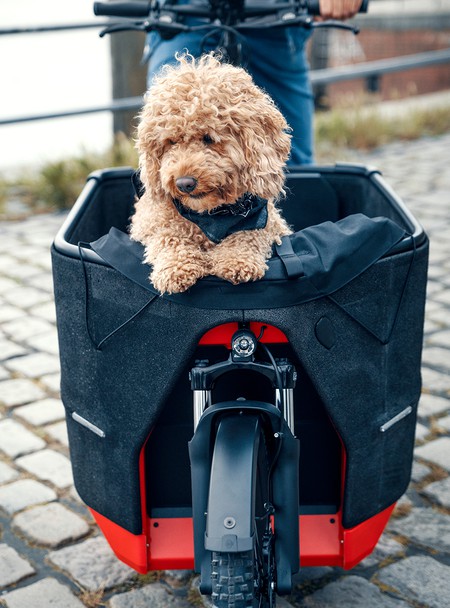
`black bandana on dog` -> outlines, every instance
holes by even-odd
[[[230,235],[238,231],[262,229],[266,226],[268,217],[267,204],[267,200],[259,197],[250,193],[246,193],[233,204],[225,204],[215,208],[208,212],[199,213],[187,208],[177,199],[173,199],[174,204],[182,217],[196,224],[210,240],[217,244]]]

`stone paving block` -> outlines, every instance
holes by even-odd
[[[26,379],[12,379],[0,382],[0,403],[8,407],[12,407],[24,404],[44,398],[46,396],[43,390],[40,388],[30,380]]]
[[[4,323],[3,328],[6,333],[13,339],[20,342],[37,335],[41,333],[47,333],[52,330],[52,325],[43,319],[30,316],[24,316],[6,323]]]
[[[0,277],[0,293],[3,293],[12,289],[14,289],[18,287],[18,283],[12,279],[1,276]]]
[[[445,370],[450,370],[450,353],[448,349],[441,348],[437,347],[427,347],[423,349],[422,358],[422,363],[431,366],[444,369]],[[447,315],[450,317],[450,313],[448,311]]]
[[[416,425],[415,434],[415,439],[420,442],[424,440],[430,433],[431,432],[429,428],[422,424],[418,422]]]
[[[0,421],[0,451],[12,458],[40,450],[46,446],[45,441],[27,429],[19,423],[11,419],[5,419]]]
[[[28,351],[24,347],[17,344],[9,340],[4,339],[0,339],[0,360],[2,361],[18,356],[26,354]]]
[[[60,390],[61,377],[59,371],[58,373],[45,375],[40,378],[40,382],[44,385],[47,390],[55,394],[59,394]]]
[[[30,378],[37,378],[41,376],[57,372],[60,368],[59,358],[53,355],[46,353],[39,352],[15,358],[5,363],[5,367],[10,370],[21,374]]]
[[[14,479],[18,477],[18,473],[16,470],[9,466],[5,463],[1,461],[0,462],[0,484],[3,484],[13,480]]]
[[[405,547],[399,542],[390,537],[386,534],[383,534],[377,544],[373,552],[361,562],[361,566],[367,568],[372,567],[388,558],[400,557],[405,551]]]
[[[43,480],[50,482],[59,488],[65,488],[73,485],[73,479],[70,461],[67,457],[60,453],[50,449],[44,449],[39,452],[18,458],[16,461],[17,465],[24,469],[35,476]]]
[[[436,511],[431,508],[415,508],[407,517],[401,518],[392,518],[388,524],[388,530],[406,537],[415,544],[446,553],[450,553],[450,516]]]
[[[430,473],[431,469],[427,466],[421,463],[414,461],[413,463],[411,477],[412,481],[416,483],[420,482],[423,479]]]
[[[160,608],[164,607],[183,608],[192,608],[192,604],[188,603],[185,599],[171,595],[165,587],[159,583],[155,583],[138,589],[116,595],[110,599],[108,604],[110,608]]]
[[[436,295],[435,295],[433,299],[438,302],[443,304],[448,305],[450,304],[450,292],[447,290],[445,290],[440,293]]]
[[[29,264],[23,263],[18,262],[14,260],[7,268],[1,269],[4,274],[17,280],[25,280],[41,272],[41,270]]]
[[[14,415],[35,426],[58,421],[65,417],[65,409],[60,399],[49,398],[19,407],[14,410]]]
[[[67,573],[80,585],[89,590],[108,589],[121,584],[133,577],[135,572],[116,558],[105,539],[101,537],[95,537],[75,545],[51,552],[48,556],[49,561]]]
[[[56,329],[54,330],[34,336],[26,340],[26,344],[30,346],[36,350],[54,355],[59,355],[59,350],[58,337]]]
[[[56,500],[57,496],[53,490],[43,484],[31,479],[23,479],[0,487],[0,507],[10,515],[27,507]]]
[[[437,324],[440,328],[444,327],[448,328],[450,324],[450,317],[449,312],[447,308],[438,308],[428,314],[428,318],[433,322]]]
[[[90,529],[86,521],[76,514],[59,503],[50,503],[45,505],[34,507],[16,515],[13,519],[12,526],[33,541],[41,545],[52,547],[56,547],[68,541],[75,541],[88,534]]]
[[[49,250],[47,251],[41,252],[32,262],[39,266],[43,269],[49,271],[47,272],[51,272],[52,268],[52,265],[50,252]]]
[[[423,489],[421,493],[430,498],[433,502],[446,508],[450,508],[450,477],[446,478],[446,479],[434,482],[430,484]]]
[[[25,310],[27,310],[34,306],[48,301],[51,296],[47,293],[31,287],[17,287],[8,291],[3,294],[4,298],[9,304],[16,305]]]
[[[402,517],[410,512],[413,506],[413,504],[411,500],[406,493],[400,497],[395,506],[393,514],[398,517]]]
[[[424,334],[426,335],[431,334],[441,329],[441,325],[435,321],[431,320],[431,318],[427,317],[429,318],[425,318],[424,323]]]
[[[400,599],[396,599],[382,593],[376,585],[359,576],[351,575],[334,582],[330,583],[323,588],[304,598],[301,604],[302,608],[335,608],[339,607],[346,608],[410,608],[408,604]]]
[[[16,583],[25,578],[34,574],[35,570],[29,562],[21,557],[13,548],[4,543],[0,543],[0,589]]]
[[[29,278],[27,285],[38,288],[38,289],[43,290],[49,293],[49,294],[53,294],[53,282],[52,275],[48,273],[41,273]]]
[[[47,321],[54,323],[56,322],[56,313],[55,306],[53,301],[46,303],[33,307],[33,315],[37,317],[42,318]]]
[[[440,372],[424,366],[422,368],[422,381],[424,389],[430,391],[439,391],[450,392],[450,372]]]
[[[84,608],[83,604],[72,593],[68,587],[60,583],[56,579],[50,578],[46,578],[30,585],[10,592],[3,596],[2,598],[8,608]]]
[[[450,399],[445,398],[438,396],[425,393],[421,395],[418,408],[418,415],[422,417],[434,416],[450,411]]]
[[[439,303],[443,303],[439,301],[438,296],[443,293],[444,287],[444,286],[439,283],[438,282],[433,280],[429,280],[427,284],[427,289],[426,291],[428,300],[429,299],[433,299],[433,300],[438,302]]]
[[[82,500],[77,491],[74,485],[70,488],[69,495],[69,496],[77,502],[83,504],[84,504],[83,500]]]
[[[437,421],[437,425],[442,429],[450,433],[450,416],[445,416],[447,417],[441,418]]]
[[[59,442],[63,445],[67,447],[69,446],[67,427],[65,421],[63,421],[44,427],[45,432],[52,438]]]
[[[33,245],[39,246],[46,251],[49,251],[52,243],[54,239],[55,233],[53,229],[50,231],[44,231],[40,233],[33,230],[33,232],[27,234],[27,242]]]
[[[450,567],[428,556],[412,556],[382,569],[376,577],[381,583],[395,590],[407,600],[417,602],[430,608],[447,608],[450,596]]]
[[[17,307],[5,304],[0,305],[0,323],[5,323],[14,320],[18,318],[22,318],[23,319],[25,315],[24,311]]]
[[[425,309],[426,317],[428,317],[433,313],[437,311],[444,311],[446,310],[444,306],[432,300],[428,299],[426,302]]]
[[[446,347],[450,347],[450,330],[444,330],[446,331],[441,331],[428,337],[426,341],[426,345],[436,345]]]
[[[440,265],[438,266],[430,265],[428,269],[428,278],[431,279],[435,280],[439,280],[444,277],[445,277],[445,272],[441,266]]]
[[[36,257],[42,255],[42,248],[26,244],[22,244],[18,247],[16,247],[12,254],[14,257],[20,260],[29,261],[35,263]]]
[[[415,453],[416,457],[419,457],[434,463],[449,471],[450,471],[450,437],[440,437],[421,446],[415,449]]]

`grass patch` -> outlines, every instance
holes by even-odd
[[[124,166],[137,166],[137,153],[134,147],[134,143],[123,135],[119,135],[109,149],[103,153],[92,153],[86,152],[74,157],[47,163],[40,170],[26,171],[19,180],[10,180],[0,177],[0,216],[22,216],[28,213],[37,213],[71,208],[85,185],[87,176],[92,172],[102,168]],[[8,199],[15,202],[8,211]]]
[[[368,151],[395,141],[408,141],[427,136],[437,136],[450,131],[450,106],[410,109],[403,107],[389,114],[383,111],[383,104],[369,105],[360,100],[330,111],[317,113],[315,119],[315,135],[316,159],[319,164],[330,164],[339,161],[353,160],[359,151]],[[71,208],[80,193],[90,172],[101,168],[121,166],[137,166],[137,154],[132,141],[120,134],[110,149],[101,154],[86,153],[59,161],[48,163],[40,169],[13,181],[0,176],[0,219],[15,219],[33,213]]]
[[[369,151],[395,141],[409,141],[424,137],[441,135],[450,131],[450,105],[437,107],[414,109],[406,109],[402,108],[389,114],[384,112],[381,105],[367,106],[356,103],[349,108],[337,108],[330,111],[316,114],[315,125],[315,139],[318,158],[332,150],[335,153],[347,149]]]
[[[79,594],[79,598],[87,608],[98,608],[102,606],[107,606],[103,601],[104,591],[103,589],[93,591],[85,590]]]

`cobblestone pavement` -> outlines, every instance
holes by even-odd
[[[115,558],[73,489],[62,403],[59,398],[59,367],[49,250],[50,243],[64,217],[54,214],[34,217],[22,222],[3,222],[0,227],[0,603],[8,608],[75,608],[105,605],[111,608],[165,607],[179,608],[196,605],[195,580],[191,572],[169,572],[145,577],[139,576]],[[448,608],[450,601],[450,184],[449,159],[450,135],[411,143],[390,145],[368,155],[358,155],[358,161],[381,168],[388,182],[422,222],[431,238],[431,253],[423,360],[423,394],[420,402],[416,452],[411,484],[373,554],[351,572],[327,567],[303,570],[297,577],[293,596],[278,603],[283,608],[294,606],[305,608],[406,608],[411,607]]]

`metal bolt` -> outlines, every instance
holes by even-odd
[[[236,523],[235,519],[233,517],[229,516],[227,517],[226,517],[224,521],[224,525],[227,529],[231,529],[235,527]]]

